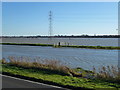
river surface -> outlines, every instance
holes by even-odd
[[[47,38],[3,38],[2,41],[3,43],[7,43],[5,42],[10,43],[36,43],[51,44],[55,44],[59,42],[61,42],[61,44],[77,45],[82,45],[97,46],[118,46],[118,38],[51,38],[53,39]]]
[[[34,57],[40,57],[41,59],[56,60],[62,61],[64,63],[68,66],[73,68],[80,67],[81,67],[88,70],[92,70],[93,68],[93,66],[97,68],[101,67],[103,64],[104,66],[111,65],[118,65],[118,50],[107,50],[93,49],[89,49],[73,48],[57,48],[49,47],[33,46],[25,46],[9,45],[2,45],[2,57],[7,58],[9,56],[24,56],[36,58]]]

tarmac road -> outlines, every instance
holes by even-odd
[[[29,88],[29,89],[34,88],[38,88],[36,89],[41,88],[45,88],[48,89],[46,88],[53,90],[51,89],[58,90],[66,90],[66,89],[59,87],[45,84],[31,81],[17,78],[9,76],[3,75],[2,76],[2,86],[3,90],[5,88]],[[0,74],[0,76],[1,76],[1,75]],[[33,90],[34,90],[35,89],[33,89]]]

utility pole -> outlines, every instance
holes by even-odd
[[[53,15],[52,11],[49,11],[49,32],[48,33],[50,38],[51,38],[53,34],[52,25],[53,18],[51,17],[53,17],[52,13]]]

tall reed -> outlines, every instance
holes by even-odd
[[[60,61],[54,60],[42,60],[40,61],[39,59],[39,61],[35,59],[32,61],[28,60],[31,58],[27,57],[15,57],[12,56],[8,57],[8,59],[10,61],[5,60],[7,59],[2,59],[2,63],[4,64],[13,65],[26,68],[36,68],[37,70],[40,69],[48,70],[59,73],[67,75],[77,76],[81,76],[82,75],[75,72],[70,68],[64,65]]]
[[[113,82],[117,82],[120,83],[120,69],[116,66],[110,65],[112,66],[103,66],[100,68],[99,69],[97,73],[96,68],[93,68],[93,70],[95,74],[94,74],[96,78],[109,81]]]

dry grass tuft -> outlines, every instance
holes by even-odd
[[[49,70],[56,73],[59,73],[67,75],[76,76],[80,76],[82,75],[75,72],[73,71],[75,70],[73,70],[68,67],[64,65],[59,61],[53,60],[43,60],[39,61],[41,60],[37,61],[36,59],[31,62],[30,62],[29,58],[30,59],[29,57],[15,57],[12,56],[8,57],[9,62],[8,62],[4,59],[2,59],[2,63],[5,64],[13,65],[26,68],[36,68],[37,70],[40,69]]]
[[[95,74],[96,78],[105,80],[109,81],[120,82],[120,69],[116,66],[105,66],[107,67],[103,66],[101,68],[100,67],[98,72],[97,73],[95,68],[93,68],[93,70]]]

